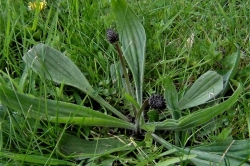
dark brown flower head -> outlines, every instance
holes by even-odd
[[[112,44],[113,44],[119,41],[119,37],[117,33],[112,29],[108,28],[110,29],[107,29],[107,34],[106,32],[107,38],[107,40]]]
[[[166,104],[163,96],[158,94],[155,94],[150,97],[149,98],[149,105],[151,108],[161,110],[166,108]]]

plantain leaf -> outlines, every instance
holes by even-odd
[[[0,101],[5,105],[17,111],[25,114],[25,116],[30,117],[40,118],[47,119],[53,122],[62,123],[72,123],[80,125],[94,126],[117,127],[125,128],[133,130],[134,129],[133,124],[127,122],[111,116],[102,113],[83,106],[57,101],[51,100],[32,97],[27,96],[10,89],[0,84]]]
[[[234,84],[238,87],[237,88],[232,95],[232,96],[225,101],[219,104],[212,107],[211,107],[197,111],[186,116],[181,117],[179,120],[168,119],[163,121],[164,122],[155,122],[147,123],[143,124],[142,129],[147,129],[148,127],[146,126],[150,126],[154,125],[156,130],[184,130],[189,129],[202,124],[206,123],[212,119],[225,111],[233,105],[237,100],[239,96],[242,91],[242,85],[234,80]]]
[[[24,154],[20,154],[7,152],[3,152],[1,151],[0,153],[1,159],[2,157],[11,159],[15,161],[26,162],[31,164],[32,165],[36,164],[49,165],[74,165],[74,163],[67,161],[61,160],[54,158],[52,158],[48,156],[43,156]]]
[[[179,111],[178,100],[178,94],[175,86],[174,83],[170,77],[167,77],[165,81],[165,89],[164,94],[167,105],[170,109],[172,114],[173,119],[178,120],[180,117],[181,116]]]
[[[179,106],[181,110],[199,105],[203,104],[209,100],[215,98],[223,89],[223,77],[215,72],[216,71],[208,71],[197,79],[195,82],[179,102]]]
[[[180,157],[180,156],[178,157],[174,157],[168,158],[164,161],[158,163],[154,166],[167,166],[175,164],[191,159],[196,157],[196,156],[195,154],[187,155],[184,154],[184,155]]]
[[[240,51],[239,46],[237,46],[238,50],[238,51],[230,55],[223,59],[222,63],[224,71],[223,69],[223,71],[219,71],[220,74],[223,75],[224,87],[222,94],[222,95],[225,94],[228,88],[229,82],[230,79],[234,79],[233,78],[236,74],[238,71],[238,67],[240,63],[240,58],[241,54]]]
[[[155,122],[159,121],[159,112],[155,110],[151,110],[147,112],[148,120],[150,122]]]
[[[222,165],[239,165],[250,166],[249,161],[250,163],[250,140],[240,140],[226,141],[200,145],[201,146],[191,147],[181,148],[173,145],[168,142],[155,134],[152,133],[153,138],[159,143],[161,144],[168,149],[177,149],[180,153],[197,155],[195,156],[197,157],[189,159],[198,166]]]
[[[64,133],[66,134],[63,134],[61,139],[60,139],[58,147],[59,153],[65,157],[69,157],[74,158],[77,160],[96,157],[103,155],[108,154],[115,152],[132,149],[135,147],[131,146],[128,146],[129,142],[121,138],[115,137],[117,138],[108,138],[96,139],[91,141],[89,140],[85,140],[69,134]]]
[[[145,54],[146,36],[144,28],[136,16],[130,8],[125,0],[112,0],[112,7],[115,17],[116,22],[118,29],[119,34],[121,41],[123,53],[126,60],[133,75],[134,83],[135,81],[136,95],[137,101],[141,106],[142,104],[142,99],[143,81],[145,64]]]
[[[235,81],[235,83],[237,86],[238,87],[230,98],[223,102],[219,104],[212,107],[197,111],[193,113],[179,119],[179,126],[183,127],[184,128],[191,128],[191,127],[200,125],[205,123],[222,113],[226,110],[230,108],[237,100],[239,96],[243,89],[241,84]]]
[[[232,141],[226,141],[214,143],[206,145],[207,144],[198,147],[186,148],[185,149],[186,153],[189,152],[192,154],[197,154],[196,158],[191,159],[191,161],[197,165],[202,166],[210,166],[213,162],[213,165],[239,165],[250,166],[250,140],[234,140]]]
[[[131,103],[138,109],[140,109],[140,107],[134,98],[127,93],[124,94],[125,99]]]
[[[129,124],[128,122],[117,119],[116,120],[109,118],[106,117],[104,120],[104,118],[94,117],[49,117],[48,120],[52,122],[62,123],[66,123],[78,125],[89,126],[93,126],[110,127],[115,127],[128,129],[132,130],[134,129],[134,125],[133,124]]]
[[[165,86],[164,84],[165,88],[164,94],[168,107],[172,110],[176,110],[180,109],[178,107],[178,94],[175,86],[173,80],[169,77],[167,77],[165,81]]]
[[[223,75],[225,82],[226,80],[227,85],[230,79],[234,79],[233,78],[236,74],[238,72],[238,68],[240,61],[240,49],[239,51],[228,56],[223,60],[223,65],[224,65],[226,69],[228,69],[227,73],[224,75]]]
[[[44,44],[38,44],[32,48],[24,55],[23,59],[25,63],[41,76],[58,83],[63,83],[77,88],[81,90],[87,94],[102,105],[107,108],[113,113],[119,117],[124,120],[129,121],[127,117],[122,114],[108,103],[101,97],[97,94],[96,93],[89,83],[85,77],[73,62],[63,54],[60,52]]]
[[[54,81],[58,83],[62,83],[63,82],[68,85],[70,85],[77,88],[82,90],[84,92],[90,94],[95,92],[85,77],[82,73],[72,61],[66,56],[62,53],[44,44],[40,43],[29,50],[23,57],[24,62],[30,67],[38,74],[41,76]]]

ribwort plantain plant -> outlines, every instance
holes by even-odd
[[[122,95],[130,104],[127,110],[132,110],[135,121],[131,122],[128,117],[101,97],[90,84],[84,75],[70,59],[62,53],[55,49],[45,44],[38,44],[31,48],[23,57],[28,69],[30,69],[42,77],[60,84],[68,85],[78,89],[107,109],[110,113],[108,114],[97,111],[92,108],[80,105],[53,100],[31,97],[22,93],[21,91],[11,89],[4,84],[0,84],[1,102],[13,110],[24,113],[27,117],[65,124],[72,124],[86,126],[94,126],[122,128],[134,131],[136,134],[140,134],[143,129],[146,133],[147,138],[150,137],[167,146],[165,142],[156,134],[155,130],[171,130],[176,131],[176,145],[180,144],[181,136],[181,132],[191,129],[197,126],[205,124],[232,106],[238,98],[241,92],[242,88],[241,84],[233,79],[239,64],[239,59],[240,55],[239,51],[231,55],[224,59],[229,64],[226,72],[220,74],[216,71],[208,71],[199,77],[180,99],[172,78],[166,76],[164,79],[164,94],[154,94],[150,97],[144,100],[143,91],[145,60],[146,36],[144,28],[136,16],[124,0],[117,1],[112,0],[111,4],[115,18],[118,33],[111,29],[108,29],[106,35],[108,40],[116,49],[122,68],[125,79],[125,86],[126,91]],[[222,94],[226,91],[230,84],[233,90],[233,94],[225,101],[220,98]],[[209,105],[189,114],[182,114],[185,110],[202,105],[209,103]],[[165,111],[169,110],[171,113],[171,118],[165,118],[160,120],[158,110]],[[151,113],[144,110],[148,107],[157,111],[147,121],[145,116]],[[132,75],[130,78],[127,71],[127,66]]]
[[[179,101],[178,94],[171,78],[165,77],[165,91],[164,95],[153,94],[150,98],[143,101],[143,84],[145,60],[145,48],[146,38],[145,31],[142,25],[125,1],[118,2],[114,0],[112,3],[112,7],[116,20],[118,30],[118,34],[114,31],[108,28],[107,35],[107,40],[116,48],[122,67],[126,82],[126,88],[127,94],[123,95],[131,102],[131,108],[136,122],[131,123],[128,118],[102,98],[89,83],[83,74],[71,60],[62,53],[45,44],[40,44],[36,45],[27,52],[23,59],[27,66],[42,77],[53,81],[57,83],[63,83],[74,87],[80,90],[109,110],[116,117],[99,112],[87,107],[73,104],[44,99],[32,98],[28,96],[12,90],[3,85],[1,87],[2,102],[11,108],[19,110],[19,104],[21,103],[22,109],[28,111],[32,104],[31,112],[33,116],[45,118],[53,122],[57,120],[58,123],[71,123],[80,125],[95,126],[118,127],[132,130],[138,134],[142,130],[153,132],[156,130],[186,130],[204,124],[231,107],[239,95],[242,88],[239,82],[231,81],[237,87],[232,95],[226,101],[220,102],[216,100],[216,104],[185,116],[180,111],[203,104],[218,97],[228,86],[229,80],[233,78],[239,57],[239,53],[231,55],[229,59],[235,59],[235,61],[224,75],[220,75],[215,71],[208,71],[199,77],[191,87]],[[146,122],[144,116],[144,110],[149,104],[151,109],[162,110],[170,109],[173,118],[157,121]],[[126,69],[125,59],[134,79],[130,80]],[[37,112],[38,107],[47,108],[49,112]],[[11,104],[8,102],[10,98],[14,101]],[[57,104],[59,109],[53,107]],[[18,101],[26,101],[24,104]],[[74,114],[74,117],[69,116]]]

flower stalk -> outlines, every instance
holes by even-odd
[[[113,44],[116,49],[118,53],[119,58],[121,63],[122,68],[125,79],[126,84],[126,88],[129,95],[133,96],[130,84],[129,77],[127,71],[125,62],[122,51],[121,50],[120,46],[118,42],[119,41],[119,37],[117,33],[113,30],[112,29],[108,29],[107,32],[107,40],[112,44]],[[134,105],[132,105],[133,112],[135,117],[137,116],[137,111]]]
[[[118,43],[115,43],[114,45],[118,53],[119,58],[121,63],[123,72],[125,79],[127,90],[130,95],[133,96],[132,93],[130,84],[129,77],[127,71],[125,62],[123,57],[122,52]]]
[[[140,130],[141,122],[141,118],[143,114],[143,112],[149,104],[148,100],[150,99],[146,99],[143,103],[141,107],[138,111],[135,118],[136,125],[135,123],[136,127],[136,133],[140,133],[141,131]]]

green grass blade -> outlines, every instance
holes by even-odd
[[[83,106],[57,101],[51,100],[32,97],[27,96],[10,89],[2,85],[0,88],[0,97],[1,95],[0,101],[5,105],[15,110],[24,113],[28,117],[42,118],[47,119],[54,122],[63,123],[69,123],[67,122],[78,124],[85,124],[89,126],[96,126],[117,127],[126,128],[134,130],[133,124],[127,122],[111,116],[102,113]]]
[[[179,106],[181,110],[199,105],[203,104],[209,100],[215,98],[223,89],[223,80],[222,76],[213,71],[208,71],[197,79],[195,82],[179,102]]]
[[[115,18],[118,29],[119,34],[121,41],[123,53],[126,60],[133,75],[133,77],[135,84],[137,101],[141,106],[142,102],[142,97],[143,81],[145,64],[145,54],[146,36],[144,28],[136,16],[133,12],[128,5],[125,0],[112,0],[112,8],[115,15]]]
[[[88,94],[88,95],[108,109],[113,113],[122,119],[128,121],[127,117],[122,114],[108,103],[101,97],[97,94],[96,93],[85,77],[82,73],[72,61],[62,53],[44,44],[38,44],[32,48],[24,55],[23,59],[28,65],[30,67],[37,73],[41,76],[58,83],[63,83],[77,88]]]

